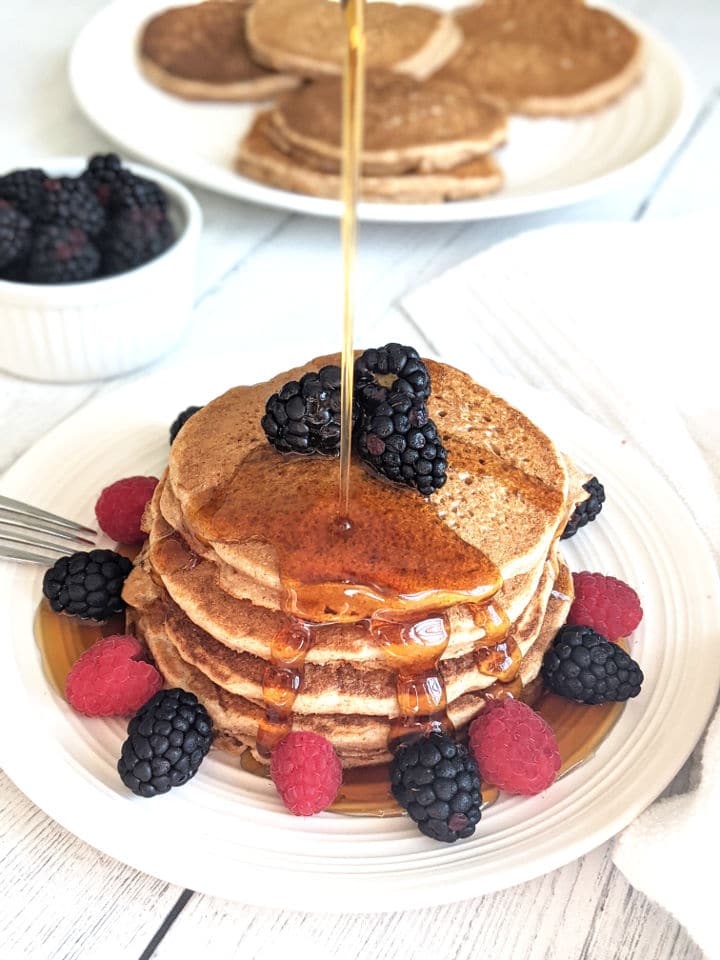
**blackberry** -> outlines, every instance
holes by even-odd
[[[5,268],[25,255],[29,249],[31,237],[31,222],[28,217],[15,208],[8,202],[0,199],[0,268]]]
[[[644,677],[639,665],[618,645],[609,641],[588,626],[570,626],[566,625],[558,633],[544,657],[542,675],[546,686],[555,693],[565,698],[588,704],[599,704],[609,701],[622,702],[639,694]]]
[[[135,207],[157,206],[165,211],[167,204],[167,196],[160,186],[155,182],[139,176],[124,168],[120,159],[115,153],[103,155],[96,155],[91,158],[83,177],[102,205],[114,213]]]
[[[390,343],[382,347],[366,350],[355,362],[355,376],[358,387],[372,380],[380,382],[378,378],[388,378],[389,383],[381,383],[382,386],[392,386],[393,379],[400,379],[409,385],[414,395],[421,400],[427,400],[431,391],[430,375],[427,368],[414,348],[394,343]]]
[[[123,783],[136,795],[147,798],[166,793],[173,787],[183,785],[196,774],[212,743],[212,722],[205,708],[193,694],[178,688],[160,691],[144,704],[130,721],[128,727],[128,736],[123,745],[117,768]]]
[[[100,241],[103,273],[109,275],[121,273],[137,267],[153,259],[170,247],[175,238],[174,230],[163,209],[158,206],[143,208],[135,208],[124,210],[110,219]]]
[[[124,609],[125,603],[121,596],[124,581],[132,569],[131,561],[111,550],[95,549],[88,552],[83,551],[77,552],[68,557],[62,557],[45,573],[43,581],[43,592],[55,612],[68,614],[84,620],[89,619],[103,622]]]
[[[261,420],[261,424],[270,442],[281,452],[312,453],[335,456],[339,453],[341,422],[341,372],[339,366],[327,365],[318,371],[305,374],[299,381],[290,381],[268,399],[265,414]],[[357,416],[357,410],[353,408],[353,424]]]
[[[363,415],[357,431],[357,445],[361,458],[378,472],[392,481],[415,487],[422,495],[430,495],[446,483],[447,455],[434,422],[430,419],[424,401],[417,399],[406,385],[397,382],[390,390],[386,390],[384,398],[374,385],[371,400],[365,391],[360,392]]]
[[[37,229],[33,240],[29,256],[27,272],[27,281],[35,283],[67,283],[84,281],[90,279],[98,274],[100,263],[100,254],[82,229],[58,225],[51,225]]]
[[[601,511],[606,497],[603,486],[596,477],[592,477],[583,487],[590,495],[588,499],[577,505],[562,534],[560,539],[570,539],[582,527],[596,518]]]
[[[23,257],[13,261],[7,266],[0,269],[0,279],[15,282],[27,282],[27,258]]]
[[[0,197],[10,203],[32,219],[36,214],[42,191],[42,184],[48,176],[42,169],[29,169],[17,170],[0,177]]]
[[[57,178],[47,178],[43,181],[36,214],[37,222],[79,228],[91,237],[96,237],[105,225],[106,217],[102,206],[85,182],[81,178],[61,177]]]
[[[434,732],[426,737],[399,746],[391,765],[391,789],[396,800],[405,809],[423,834],[440,841],[450,843],[472,835],[481,817],[480,777],[476,762],[466,747],[445,734]]]
[[[178,434],[187,421],[197,412],[203,408],[200,406],[190,406],[181,412],[172,423],[169,432],[171,446],[173,444]]]

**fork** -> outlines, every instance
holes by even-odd
[[[97,531],[49,512],[7,497],[0,496],[0,557],[18,561],[41,564],[45,566],[51,565],[61,556],[66,556],[87,546],[94,547]]]

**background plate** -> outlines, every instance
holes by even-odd
[[[327,814],[298,819],[284,812],[271,783],[244,773],[232,759],[213,751],[192,783],[152,802],[133,797],[122,786],[114,768],[125,732],[122,721],[83,718],[73,712],[46,682],[32,634],[32,618],[41,594],[42,569],[1,564],[0,607],[4,612],[5,654],[0,679],[0,764],[23,791],[50,816],[88,843],[132,866],[180,886],[249,903],[294,909],[340,911],[397,910],[460,900],[524,881],[560,866],[595,847],[631,821],[670,781],[698,739],[714,702],[720,670],[716,653],[720,590],[710,552],[680,500],[641,457],[597,425],[545,395],[513,383],[504,391],[581,463],[592,468],[605,482],[609,497],[600,521],[568,543],[565,551],[571,566],[619,575],[638,588],[646,613],[632,648],[647,677],[642,695],[628,704],[620,720],[594,757],[536,798],[503,798],[486,812],[474,837],[448,847],[423,838],[406,818],[370,819]],[[201,403],[234,382],[251,382],[278,370],[278,359],[248,354],[233,359],[233,373],[212,368],[157,375],[108,391],[42,439],[3,477],[2,492],[84,522],[93,521],[93,505],[101,488],[121,476],[161,472],[167,456],[167,426],[188,402]]]
[[[671,49],[642,25],[616,10],[646,37],[648,61],[643,80],[617,103],[597,113],[573,120],[511,118],[508,145],[497,154],[507,177],[502,193],[482,199],[439,204],[360,204],[360,217],[364,220],[407,222],[471,220],[508,216],[552,208],[584,200],[611,190],[633,177],[649,176],[679,144],[689,127],[695,109],[686,70]],[[169,5],[168,0],[117,0],[101,10],[84,28],[73,47],[70,62],[70,78],[75,97],[88,118],[123,149],[196,184],[249,201],[313,215],[339,216],[340,203],[266,187],[232,172],[235,150],[255,111],[254,105],[191,103],[169,95],[149,84],[140,74],[136,59],[137,36],[144,21]],[[453,7],[453,0],[438,6]]]

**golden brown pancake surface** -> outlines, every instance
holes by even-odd
[[[475,98],[462,84],[446,80],[428,80],[423,82],[387,72],[368,73],[366,87],[362,162],[362,172],[367,175],[406,172],[412,170],[427,172],[454,167],[475,157],[484,155],[504,140],[506,129],[506,116],[496,105]],[[281,99],[271,115],[270,136],[279,147],[302,151],[303,158],[312,165],[337,173],[341,162],[341,82],[339,78],[322,78]]]
[[[339,4],[328,0],[256,0],[248,14],[248,38],[253,55],[261,62],[278,69],[312,76],[341,73],[345,47],[344,22]],[[377,68],[394,69],[417,76],[425,76],[441,65],[459,46],[460,33],[452,18],[425,7],[378,2],[369,4],[366,9],[366,66],[370,69]]]
[[[638,78],[642,67],[642,45],[637,33],[609,12],[566,0],[489,0],[482,4],[460,10],[456,15],[465,37],[462,47],[440,72],[441,76],[462,79],[477,94],[493,97],[513,112],[571,114],[596,109],[620,95]]]
[[[259,64],[252,59],[247,45],[245,19],[249,4],[243,0],[206,0],[202,3],[171,8],[152,18],[145,26],[141,35],[139,49],[141,65],[148,79],[170,92],[192,99],[260,99],[292,88],[298,82],[293,78],[283,76]]]
[[[497,191],[503,184],[503,175],[501,169],[491,156],[481,156],[450,169],[428,173],[412,172],[400,174],[366,175],[360,177],[360,194],[363,201],[401,203],[432,203],[475,198]],[[258,116],[239,146],[235,163],[238,172],[249,178],[280,189],[331,199],[339,199],[341,194],[341,180],[339,174],[318,169],[317,158],[311,165],[301,151],[284,152],[269,139],[270,127],[269,110]]]

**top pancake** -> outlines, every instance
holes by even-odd
[[[251,58],[246,41],[245,20],[249,3],[244,0],[207,0],[204,2],[165,10],[147,22],[140,38],[140,63],[149,80],[170,92],[189,99],[262,99],[293,88],[299,82],[296,77],[283,76],[258,64]]]
[[[464,85],[448,80],[430,79],[422,83],[412,78],[386,72],[374,72],[367,75],[361,162],[363,175],[392,174],[416,170],[424,172],[450,168],[487,153],[505,139],[507,118],[496,105],[475,98]],[[272,112],[268,135],[281,149],[301,154],[306,164],[337,173],[341,163],[341,82],[338,77],[319,79],[282,99]]]
[[[549,552],[550,545],[576,499],[586,496],[571,488],[567,462],[550,440],[526,417],[461,372],[443,364],[428,362],[433,384],[428,408],[440,431],[448,452],[448,482],[427,500],[415,492],[382,479],[369,480],[362,463],[352,462],[353,482],[376,484],[378,498],[386,498],[393,512],[432,511],[441,527],[454,532],[464,544],[486,554],[499,568],[504,580],[537,569]],[[161,502],[164,516],[193,544],[193,539],[245,578],[247,598],[257,604],[280,609],[283,597],[276,545],[269,541],[263,517],[259,515],[253,535],[239,542],[230,533],[220,537],[202,521],[202,510],[223,490],[223,497],[232,499],[233,484],[241,483],[250,464],[263,470],[267,511],[293,497],[294,477],[301,476],[320,490],[331,486],[333,500],[336,495],[337,465],[326,458],[281,456],[268,442],[259,423],[268,397],[285,383],[325,364],[340,362],[337,356],[321,358],[255,386],[234,388],[211,403],[189,420],[172,446],[166,483]],[[454,573],[443,586],[452,591]]]
[[[511,112],[539,115],[573,115],[596,110],[622,95],[640,75],[643,64],[641,39],[628,26],[610,13],[568,0],[488,0],[483,4],[466,8],[455,14],[465,36],[462,47],[440,72],[440,76],[462,80],[479,96],[491,97]]]
[[[247,36],[253,55],[258,61],[275,69],[312,77],[327,74],[341,74],[345,48],[344,22],[340,5],[332,0],[256,0],[247,16]],[[452,18],[425,7],[378,2],[367,5],[365,17],[366,47],[366,68],[390,69],[422,79],[440,67],[459,47],[462,34]]]

